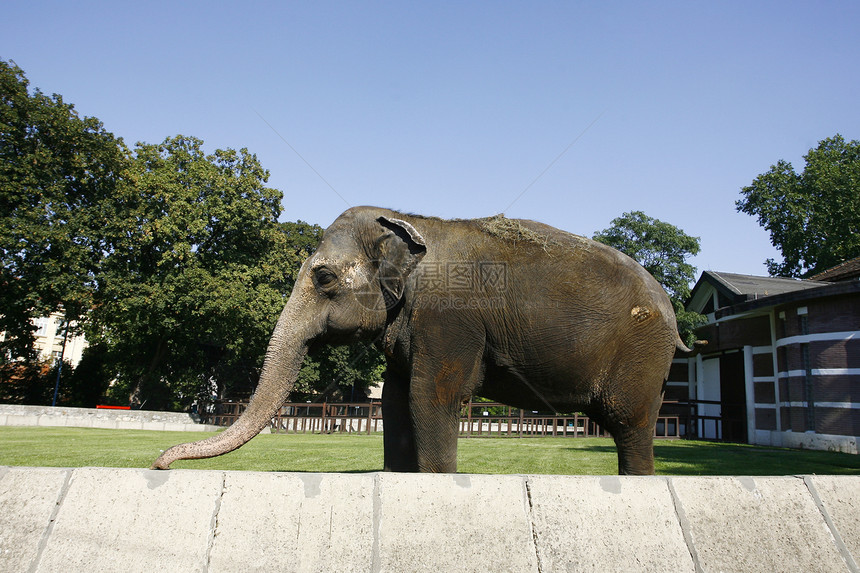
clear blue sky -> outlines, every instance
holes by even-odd
[[[536,219],[588,237],[625,211],[640,210],[702,238],[702,252],[693,262],[700,269],[765,275],[764,259],[779,256],[755,220],[734,210],[740,189],[781,158],[802,170],[802,156],[821,139],[840,133],[848,139],[860,139],[860,3],[856,2],[353,2],[46,2],[30,0],[4,5],[0,34],[0,57],[22,66],[33,87],[63,95],[81,114],[95,116],[129,144],[160,141],[177,133],[203,138],[207,150],[248,147],[271,173],[269,184],[284,191],[284,219],[300,219],[326,226],[349,205],[371,204],[448,218],[496,215]]]

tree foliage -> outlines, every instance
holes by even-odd
[[[64,367],[59,404],[93,406],[107,389],[115,403],[138,402],[148,408],[186,409],[196,397],[246,397],[253,391],[272,329],[291,291],[300,265],[319,243],[323,229],[303,222],[280,222],[282,193],[265,185],[269,174],[248,150],[219,150],[207,155],[200,140],[180,135],[158,144],[138,143],[131,151],[95,118],[81,117],[58,94],[49,97],[30,89],[23,72],[14,64],[0,61],[0,316],[2,360],[23,358],[0,370],[1,394],[14,401],[44,402],[54,389],[49,365],[36,363],[32,319],[58,310],[81,327],[92,345],[75,371]],[[382,355],[368,344],[323,348],[308,358],[297,387],[298,396],[332,392],[350,400],[381,379]]]
[[[40,362],[14,361],[0,364],[0,403],[6,403],[36,405],[51,404],[55,375],[51,378],[52,369],[49,362]]]
[[[308,254],[304,246],[317,242],[321,229],[305,224],[280,224],[277,220],[281,210],[281,192],[264,186],[269,175],[249,151],[219,150],[206,156],[198,139],[178,135],[158,145],[137,144],[128,176],[116,197],[105,230],[110,248],[98,278],[99,288],[87,331],[88,338],[109,347],[122,388],[154,408],[186,406],[201,394],[224,395],[254,386],[266,344],[301,263]]]
[[[631,257],[644,267],[666,290],[674,306],[678,328],[682,338],[689,344],[695,339],[693,332],[695,328],[703,323],[705,319],[697,313],[685,311],[684,304],[691,291],[691,284],[695,279],[696,268],[687,262],[687,257],[698,254],[700,250],[700,238],[690,236],[678,227],[651,217],[640,211],[630,211],[612,221],[610,227],[594,234],[593,239],[617,249]]]
[[[780,250],[783,260],[781,264],[770,258],[766,262],[769,273],[774,276],[805,277],[813,275],[860,255],[860,141],[847,141],[838,134],[833,137],[820,141],[817,148],[811,150],[804,156],[806,168],[798,175],[789,162],[781,160],[768,171],[755,178],[751,185],[741,189],[742,198],[735,203],[739,211],[758,217],[758,221],[770,234],[772,244]]]
[[[0,260],[0,330],[6,334],[0,345],[1,355],[34,359],[32,319],[62,309],[69,321],[78,320],[92,306],[95,277],[104,247],[100,230],[107,220],[103,208],[116,189],[127,163],[127,151],[122,141],[106,131],[96,118],[82,117],[58,95],[48,96],[35,89],[31,94],[28,81],[17,65],[0,60]]]
[[[358,342],[348,345],[334,346],[325,344],[306,357],[295,386],[291,394],[291,399],[295,401],[303,401],[308,399],[353,402],[361,402],[365,400],[369,389],[382,383],[385,369],[385,361],[381,352],[369,342]]]

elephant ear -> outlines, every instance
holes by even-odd
[[[424,239],[418,231],[409,223],[399,219],[380,216],[377,220],[383,227],[383,233],[376,242],[376,256],[379,265],[378,274],[383,296],[388,310],[396,305],[402,297],[407,277],[417,266],[426,253],[427,249]]]

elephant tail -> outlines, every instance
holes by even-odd
[[[679,336],[676,336],[676,342],[675,344],[677,353],[679,353],[687,357],[692,357],[702,352],[709,342],[704,340],[698,340],[694,341],[692,349],[686,346]]]

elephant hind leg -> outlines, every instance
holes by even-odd
[[[611,430],[616,444],[618,456],[618,474],[623,475],[654,475],[653,428],[649,425],[645,427],[636,427],[624,426]]]
[[[653,442],[655,426],[663,400],[666,375],[671,364],[671,356],[665,359],[667,366],[663,367],[663,360],[658,356],[650,361],[643,361],[629,366],[611,379],[617,383],[603,403],[603,419],[609,423],[604,427],[612,434],[616,444],[618,457],[618,473],[622,475],[655,475]]]

